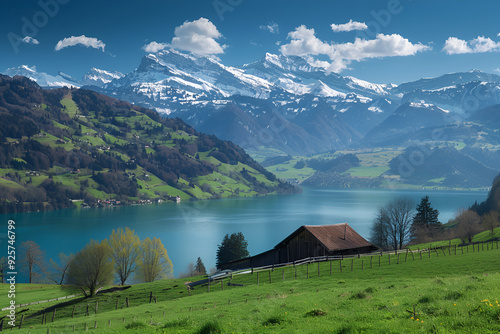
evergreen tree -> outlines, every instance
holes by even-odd
[[[202,261],[200,257],[198,257],[194,270],[198,275],[207,275],[206,267],[205,266]]]
[[[438,219],[439,213],[438,209],[432,209],[428,196],[424,196],[421,200],[420,204],[417,207],[417,212],[413,219],[413,224],[419,225],[428,228],[431,226],[441,225]]]
[[[433,209],[429,200],[428,195],[422,198],[420,203],[417,207],[417,214],[413,217],[412,232],[412,237],[420,242],[424,242],[433,240],[442,228],[442,223],[438,221],[439,212],[437,209]]]
[[[241,231],[237,233],[233,233],[230,237],[229,234],[226,234],[222,242],[218,247],[216,254],[216,266],[220,269],[222,264],[236,260],[242,259],[248,257],[249,253],[247,249],[248,244],[243,235]]]

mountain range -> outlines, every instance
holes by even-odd
[[[237,67],[227,66],[214,56],[202,56],[168,49],[145,55],[136,69],[126,74],[93,68],[79,80],[60,72],[55,76],[37,72],[35,67],[23,66],[8,69],[4,73],[10,76],[19,75],[29,77],[43,87],[81,87],[152,109],[165,116],[180,118],[197,130],[234,142],[255,156],[266,157],[291,155],[304,156],[342,150],[383,149],[394,148],[400,155],[402,149],[422,144],[441,147],[463,143],[472,148],[498,149],[500,142],[498,115],[500,111],[500,76],[475,70],[422,79],[397,85],[372,83],[352,77],[328,72],[323,68],[315,66],[302,57],[267,54],[260,60]],[[388,167],[388,173],[397,169]]]
[[[27,76],[43,87],[73,86],[91,88],[101,93],[147,107],[172,117],[179,117],[198,130],[232,141],[246,149],[253,150],[267,149],[287,154],[304,155],[350,147],[394,144],[395,141],[402,145],[409,140],[414,140],[415,133],[430,126],[445,126],[466,121],[478,110],[500,103],[500,76],[473,70],[467,72],[447,74],[436,78],[426,78],[398,85],[370,83],[353,77],[330,73],[320,67],[315,67],[302,57],[267,54],[260,60],[238,67],[225,66],[217,57],[200,56],[173,50],[164,50],[157,53],[145,55],[136,70],[126,74],[101,70],[94,68],[79,80],[60,72],[55,76],[37,72],[35,67],[23,66],[8,69],[4,73],[10,76],[19,75]]]

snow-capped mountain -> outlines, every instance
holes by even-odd
[[[493,82],[500,83],[500,76],[493,74],[485,73],[476,69],[465,72],[452,73],[433,78],[425,78],[415,81],[401,84],[393,88],[393,93],[405,93],[417,90],[428,90],[432,91],[441,90],[445,90],[454,86],[476,81],[481,82]]]
[[[190,103],[194,100],[210,100],[224,98],[234,95],[241,95],[262,98],[268,97],[271,90],[271,84],[264,79],[247,74],[240,69],[223,65],[215,58],[183,53],[173,50],[165,50],[160,52],[144,56],[139,67],[122,78],[111,82],[105,88],[118,96],[136,94],[138,100],[149,99],[156,102],[157,107],[168,107],[170,103],[179,103],[186,102]]]
[[[245,148],[267,147],[291,154],[308,154],[357,145],[371,145],[378,143],[413,141],[418,133],[424,133],[428,127],[445,126],[466,120],[477,110],[500,103],[500,76],[485,73],[475,70],[419,80],[398,85],[372,83],[357,78],[331,73],[301,57],[277,55],[266,53],[264,57],[254,62],[238,67],[225,66],[217,57],[201,56],[169,49],[143,56],[138,68],[126,74],[92,68],[80,81],[61,72],[56,76],[37,72],[35,67],[22,66],[9,69],[4,74],[27,76],[43,87],[84,86],[108,95],[153,109],[173,117],[179,117],[199,130],[233,141]]]
[[[285,56],[266,53],[265,57],[255,62],[243,66],[242,68],[247,73],[264,78],[275,85],[280,87],[292,93],[299,94],[309,93],[314,87],[320,83],[336,94],[342,94],[355,93],[363,96],[372,97],[377,97],[388,94],[388,89],[392,88],[392,85],[375,84],[351,77],[344,77],[335,73],[328,73],[324,68],[315,66],[309,63],[306,59],[296,56]]]
[[[109,83],[113,80],[122,78],[125,75],[116,71],[110,72],[112,71],[107,71],[95,68],[92,68],[89,72],[82,77],[82,84],[87,85],[92,85],[96,86],[101,87]]]
[[[26,65],[22,65],[20,66],[7,69],[3,74],[7,75],[12,77],[17,75],[27,77],[36,82],[39,86],[44,87],[56,88],[61,87],[80,87],[81,85],[77,80],[66,74],[59,72],[57,76],[53,76],[43,72],[37,72],[36,67],[34,66],[30,67]]]

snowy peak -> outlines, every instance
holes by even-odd
[[[112,72],[99,69],[93,67],[89,72],[82,77],[82,82],[87,85],[92,85],[96,86],[101,87],[113,80],[122,78],[125,75],[116,71]]]
[[[27,65],[23,65],[7,69],[4,73],[5,74],[12,77],[18,75],[27,77],[42,87],[48,87],[52,88],[59,87],[80,87],[80,83],[75,79],[70,76],[60,72],[57,76],[53,76],[43,72],[37,72],[36,67],[34,66],[30,67]]]
[[[417,90],[430,91],[434,91],[452,87],[477,81],[484,82],[491,82],[500,83],[500,76],[483,72],[475,69],[465,72],[452,73],[433,78],[425,78],[415,81],[401,84],[393,89],[393,93],[405,93]]]

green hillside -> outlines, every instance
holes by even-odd
[[[23,329],[14,329],[20,333],[58,333],[87,331],[93,333],[332,333],[497,333],[500,329],[500,288],[499,281],[500,252],[497,242],[474,248],[457,247],[445,252],[402,253],[398,256],[386,254],[326,262],[282,268],[238,275],[213,283],[208,293],[208,286],[198,286],[189,294],[184,283],[197,278],[158,281],[146,284],[138,284],[123,290],[110,290],[91,299],[76,298],[22,307],[18,311],[17,326],[23,314]],[[41,298],[58,295],[46,286],[19,284],[17,297],[24,302]],[[34,294],[30,290],[46,289],[46,292]],[[0,293],[6,294],[7,286],[2,286]],[[45,312],[46,324],[40,324]],[[63,289],[59,296],[69,293]],[[128,298],[130,307],[125,307]]]
[[[258,164],[236,145],[196,131],[179,119],[162,118],[155,112],[87,90],[67,89],[44,90],[26,78],[0,76],[0,213],[44,210],[80,206],[87,207],[176,200],[177,195],[183,200],[245,196],[298,191],[289,184],[281,181]]]

